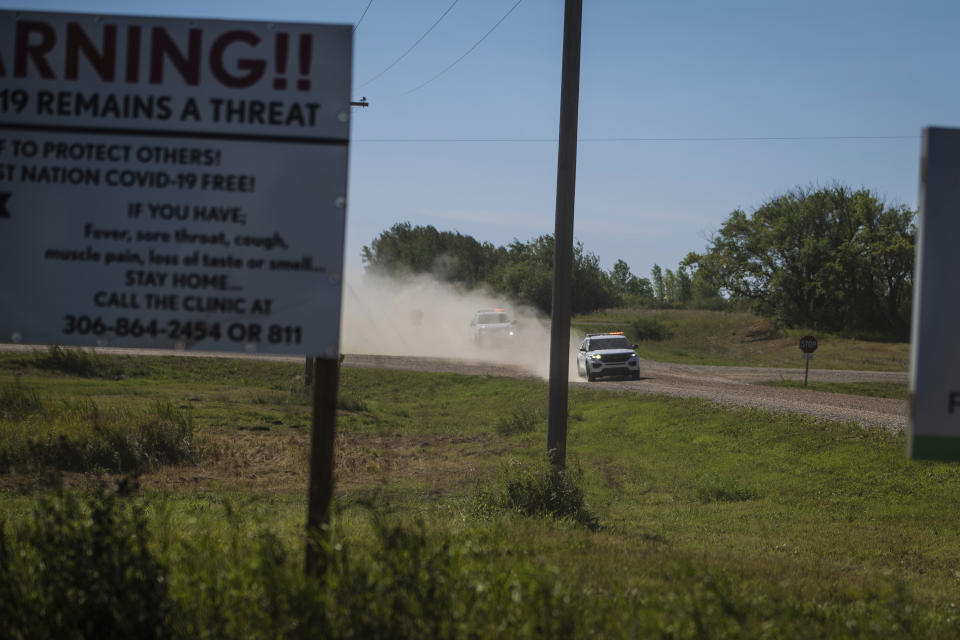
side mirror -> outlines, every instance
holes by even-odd
[[[632,347],[634,349],[638,349],[638,344],[633,344]]]

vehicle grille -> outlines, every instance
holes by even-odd
[[[624,375],[624,376],[632,374],[632,371],[625,367],[611,367],[604,369],[603,374],[606,375]]]
[[[605,363],[622,363],[627,361],[633,356],[630,354],[601,354],[601,361]]]

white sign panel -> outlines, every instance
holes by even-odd
[[[910,453],[913,458],[953,460],[960,459],[960,323],[960,254],[955,247],[960,234],[960,129],[924,129],[922,159],[912,328],[910,385],[913,401]]]
[[[346,25],[294,24],[1,11],[0,28],[0,342],[186,348],[334,356],[338,353],[350,104],[352,29]]]

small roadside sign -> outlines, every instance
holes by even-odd
[[[800,339],[799,346],[800,350],[806,354],[811,354],[818,349],[818,341],[814,336],[810,335],[805,335]]]
[[[806,335],[800,338],[799,347],[802,352],[805,363],[805,368],[803,380],[804,387],[808,386],[807,385],[809,369],[809,362],[813,357],[813,353],[818,347],[818,341],[813,335]]]
[[[960,268],[960,255],[955,248],[960,233],[960,216],[957,211],[960,200],[960,129],[927,128],[923,132],[916,248],[910,370],[911,415],[908,456],[915,459],[960,460],[960,333],[957,329],[960,300],[957,295],[957,273]]]
[[[339,345],[349,134],[352,26],[0,10],[0,307],[0,342],[307,354],[336,358]]]

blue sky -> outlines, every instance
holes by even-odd
[[[623,258],[637,275],[647,276],[654,262],[671,269],[690,251],[700,251],[733,208],[751,211],[770,198],[798,186],[827,186],[835,182],[869,188],[890,203],[916,207],[921,129],[927,125],[960,127],[960,3],[955,0],[794,2],[730,0],[659,1],[587,0],[584,8],[575,236],[608,268]],[[394,61],[452,4],[453,0],[208,1],[0,0],[3,8],[290,21],[356,23],[354,62],[355,99],[365,95],[372,106],[353,112],[346,263],[359,267],[361,247],[398,221],[457,231],[500,245],[553,232],[563,0],[524,0],[473,52],[444,74],[411,93],[475,45],[517,0],[459,0],[441,23],[408,55],[372,83],[364,84]]]

